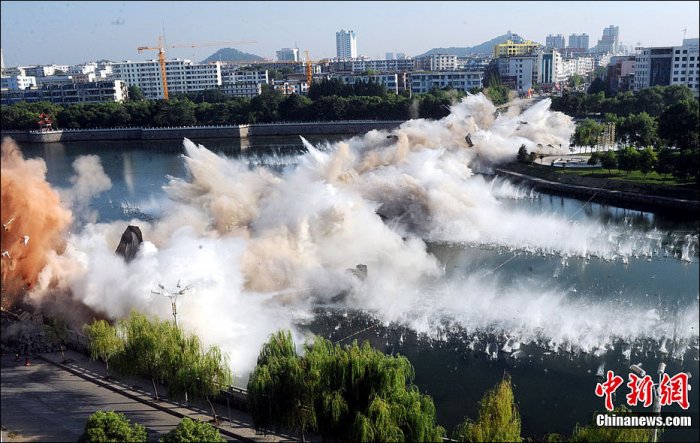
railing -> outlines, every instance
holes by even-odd
[[[34,129],[25,131],[31,134],[74,132],[116,131],[129,130],[162,130],[185,129],[208,129],[235,128],[257,126],[301,125],[310,125],[355,124],[380,123],[393,123],[402,122],[405,120],[388,120],[366,119],[364,120],[344,120],[322,121],[293,121],[265,122],[245,124],[219,125],[192,125],[147,127],[141,126],[125,126],[107,127],[85,128],[70,128],[62,129],[40,130]],[[3,132],[26,132],[23,130],[7,130]]]

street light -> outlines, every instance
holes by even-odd
[[[180,281],[179,280],[176,286],[177,289],[173,292],[169,291],[161,284],[158,285],[161,291],[151,291],[151,293],[168,297],[171,301],[172,312],[173,314],[176,329],[178,327],[177,318],[177,309],[176,304],[178,296],[183,295],[190,289],[192,288],[192,285],[189,285],[183,288],[182,289],[180,285]]]

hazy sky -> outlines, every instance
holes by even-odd
[[[698,37],[699,2],[627,2],[433,2],[389,1],[320,2],[288,1],[223,2],[59,1],[1,1],[1,42],[6,66],[38,64],[73,64],[106,58],[114,61],[151,59],[157,55],[155,51],[137,52],[137,46],[155,46],[164,26],[168,44],[182,44],[250,40],[256,43],[229,46],[268,58],[275,58],[275,50],[296,45],[302,50],[308,49],[313,60],[335,56],[335,32],[341,29],[356,31],[359,54],[383,59],[385,52],[403,52],[414,56],[435,47],[472,46],[511,31],[525,38],[543,43],[547,34],[588,33],[593,47],[601,37],[603,28],[612,25],[620,26],[620,41],[630,45],[655,46],[681,45],[685,27],[689,38]],[[216,46],[169,50],[167,56],[201,60],[217,50]]]

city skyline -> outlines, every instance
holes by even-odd
[[[48,64],[75,64],[102,59],[116,61],[153,59],[157,53],[150,51],[139,54],[135,48],[142,46],[155,46],[164,29],[168,44],[203,44],[214,41],[256,41],[249,44],[214,46],[167,50],[167,58],[185,58],[198,62],[222,47],[230,47],[275,60],[278,49],[296,47],[309,51],[313,60],[336,56],[336,31],[351,29],[357,33],[357,54],[382,59],[387,52],[400,52],[415,56],[436,47],[464,47],[477,45],[509,31],[543,44],[548,34],[589,34],[591,48],[602,37],[603,29],[611,25],[620,26],[620,42],[632,46],[678,46],[686,38],[698,38],[698,2],[634,2],[602,2],[411,2],[398,4],[394,2],[171,2],[164,8],[162,2],[41,2],[1,1],[2,45],[5,66]]]

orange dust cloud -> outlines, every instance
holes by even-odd
[[[63,234],[73,221],[71,211],[61,206],[60,198],[46,180],[46,163],[40,159],[25,159],[15,142],[6,136],[1,145],[1,221],[3,225],[0,229],[1,239],[2,302],[3,308],[9,308],[21,299],[25,292],[33,287],[40,272],[46,264],[49,252],[53,250],[60,252],[64,246]]]

